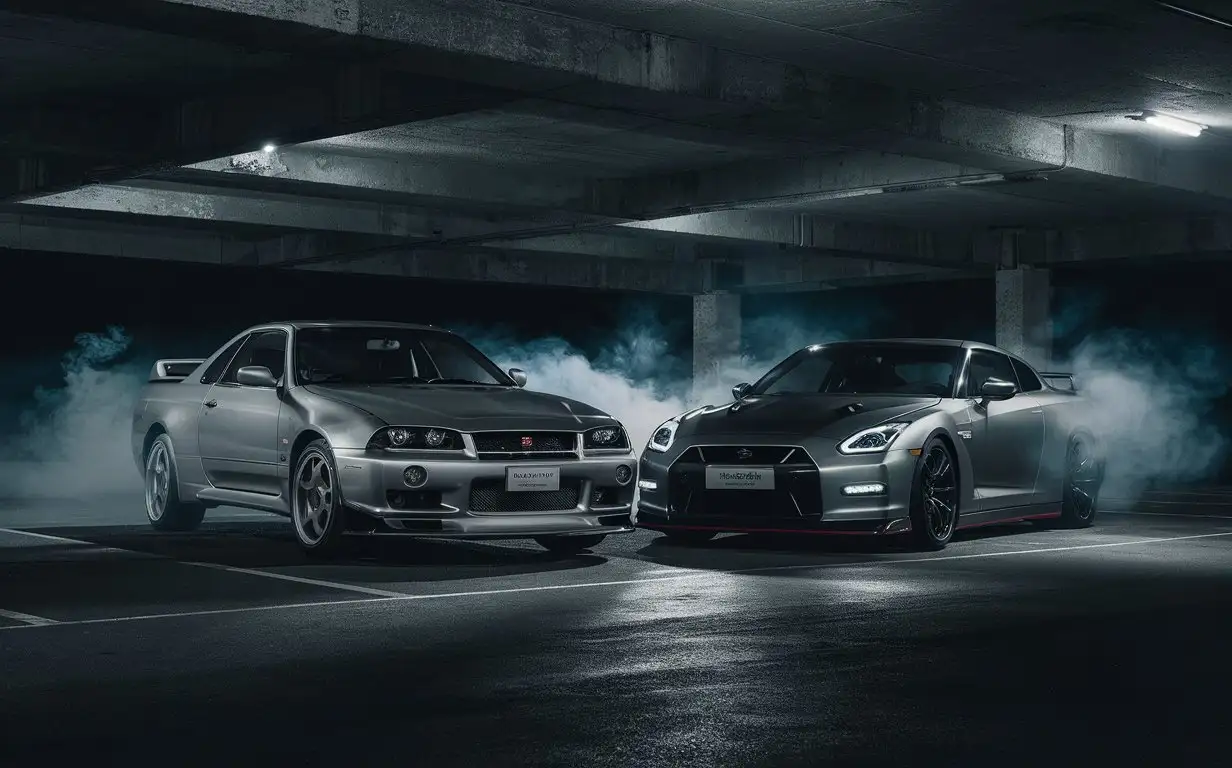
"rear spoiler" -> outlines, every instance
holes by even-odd
[[[1055,389],[1073,392],[1077,390],[1073,374],[1066,372],[1040,372],[1038,376],[1043,379],[1045,384]]]
[[[151,370],[148,382],[178,382],[183,380],[205,361],[204,359],[168,359],[156,361]]]

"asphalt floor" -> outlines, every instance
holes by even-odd
[[[1053,530],[1024,522],[963,532],[941,553],[918,553],[888,543],[839,536],[798,540],[729,535],[697,547],[673,546],[648,531],[610,537],[588,554],[560,558],[529,542],[487,543],[421,539],[366,541],[341,560],[315,563],[298,552],[286,521],[258,513],[220,509],[193,533],[162,534],[147,527],[137,495],[82,499],[0,500],[0,767],[87,759],[96,764],[549,766],[1038,765],[1114,760],[1121,765],[1214,765],[1227,763],[1225,696],[1232,679],[1227,650],[1232,614],[1232,489],[1214,488],[1106,502],[1093,529]]]

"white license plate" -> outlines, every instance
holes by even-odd
[[[706,467],[705,485],[707,489],[736,490],[773,490],[775,486],[775,476],[773,467]]]
[[[560,489],[560,467],[548,467],[534,466],[532,467],[509,467],[506,471],[506,490],[512,492],[551,491],[556,491]]]

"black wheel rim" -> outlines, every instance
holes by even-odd
[[[925,457],[922,469],[922,498],[926,526],[931,536],[938,541],[947,539],[953,532],[956,519],[957,493],[955,469],[949,453],[941,445],[934,445]]]
[[[1101,479],[1100,467],[1087,442],[1081,438],[1076,438],[1071,443],[1067,456],[1067,472],[1066,491],[1067,501],[1074,516],[1080,520],[1087,520],[1093,515]]]

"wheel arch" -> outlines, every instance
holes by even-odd
[[[289,457],[289,476],[293,476],[300,456],[309,444],[317,440],[324,440],[329,444],[329,439],[325,431],[313,426],[305,426],[297,435],[292,445]]]
[[[169,431],[161,421],[155,421],[147,430],[143,439],[140,457],[142,470],[144,470],[145,462],[148,460],[150,451],[154,443],[160,435],[165,434],[169,435]]]
[[[974,486],[971,479],[972,475],[970,468],[970,457],[964,446],[960,449],[960,443],[946,426],[938,426],[931,431],[922,446],[926,445],[935,440],[939,441],[949,450],[955,461],[955,472],[959,490],[959,497],[960,507],[958,513],[959,517],[974,503]],[[923,459],[922,453],[919,460]]]

